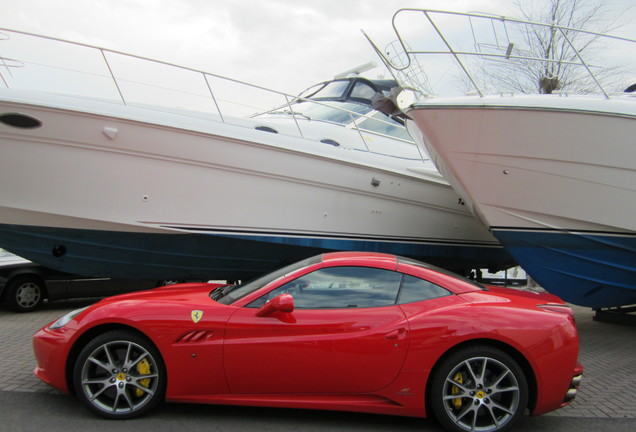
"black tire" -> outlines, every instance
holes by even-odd
[[[76,394],[89,409],[100,416],[110,419],[127,419],[142,416],[156,407],[165,398],[166,380],[165,365],[158,350],[147,338],[129,331],[118,330],[105,333],[96,337],[82,349],[74,365],[73,382]]]
[[[45,295],[45,285],[38,277],[30,275],[17,276],[7,284],[5,294],[5,302],[10,309],[17,312],[29,312],[34,310],[41,306]]]
[[[523,416],[528,404],[528,384],[523,370],[513,358],[501,350],[488,346],[475,346],[462,349],[452,354],[434,371],[428,396],[433,413],[442,426],[448,431],[463,432],[473,430],[483,432],[503,432],[511,429]]]

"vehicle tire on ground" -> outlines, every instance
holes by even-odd
[[[165,398],[166,378],[165,365],[159,352],[154,345],[145,337],[130,331],[117,330],[101,334],[89,342],[81,351],[74,365],[73,382],[76,394],[91,411],[105,418],[112,419],[128,419],[144,415],[157,406]]]
[[[516,361],[506,353],[491,346],[474,346],[457,351],[444,360],[432,378],[429,395],[430,405],[435,416],[444,428],[450,431],[462,432],[467,431],[498,432],[511,430],[524,414],[528,403],[528,385],[524,372]]]
[[[12,310],[18,312],[29,312],[35,310],[42,304],[45,294],[45,286],[41,279],[35,276],[29,275],[18,276],[11,280],[6,286],[4,300],[8,307]]]

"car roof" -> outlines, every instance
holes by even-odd
[[[393,270],[397,269],[398,258],[394,255],[381,253],[367,252],[332,252],[323,254],[322,261],[324,267],[341,266],[370,266]]]
[[[370,252],[331,252],[322,255],[322,259],[323,267],[346,266],[369,266],[396,271],[400,265],[412,266],[417,268],[429,276],[435,274],[444,278],[454,286],[457,290],[453,292],[481,291],[487,288],[482,285],[467,279],[462,276],[442,268],[410,258],[390,254]]]

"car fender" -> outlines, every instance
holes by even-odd
[[[67,369],[68,374],[82,346],[96,334],[115,328],[129,328],[149,339],[160,352],[168,374],[167,399],[206,394],[211,389],[216,389],[215,393],[228,393],[222,361],[222,348],[227,320],[236,308],[211,302],[207,307],[196,301],[167,305],[161,302],[152,302],[131,299],[127,301],[101,305],[97,308],[89,309],[86,314],[79,317],[77,332],[71,342],[74,348],[69,354]],[[202,316],[198,322],[192,316],[192,312],[202,312]]]

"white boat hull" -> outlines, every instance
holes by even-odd
[[[407,112],[422,133],[420,144],[426,148],[439,170],[526,271],[545,288],[571,302],[592,307],[604,307],[636,303],[636,123],[636,99],[629,97],[611,99],[545,96],[498,97],[433,99],[417,104]]]
[[[511,262],[492,235],[473,217],[442,178],[418,162],[395,158],[395,163],[386,163],[387,157],[325,145],[318,142],[266,132],[198,117],[52,95],[6,90],[0,94],[0,113],[18,113],[41,121],[41,127],[23,129],[0,123],[0,223],[0,246],[39,263],[73,273],[118,277],[169,278],[205,277],[214,278],[244,278],[321,250],[346,249],[376,250],[401,253],[460,268],[482,260],[486,266]]]

